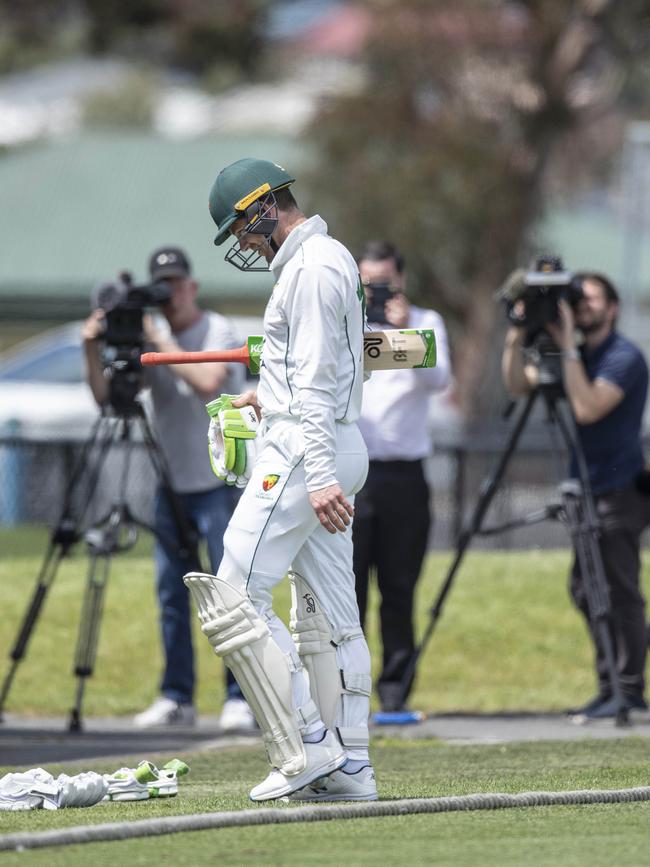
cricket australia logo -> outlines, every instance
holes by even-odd
[[[316,613],[316,606],[314,598],[310,593],[305,593],[302,598],[304,599],[306,607],[306,613],[311,614]]]
[[[264,477],[262,483],[262,487],[265,492],[269,491],[275,486],[278,481],[280,477],[278,474],[269,474]]]

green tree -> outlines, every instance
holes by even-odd
[[[498,403],[501,312],[494,301],[494,292],[514,266],[530,253],[536,221],[543,211],[553,177],[561,171],[575,186],[585,169],[609,156],[594,131],[608,124],[616,110],[631,110],[646,98],[640,85],[649,30],[648,0],[632,0],[623,4],[608,0],[454,0],[385,0],[365,3],[372,14],[371,33],[363,55],[364,86],[358,91],[326,100],[306,135],[315,155],[311,184],[317,208],[326,214],[334,230],[354,249],[371,236],[389,237],[406,251],[415,298],[444,312],[455,338],[455,365],[462,404],[468,416],[490,413]],[[604,136],[609,147],[617,136]]]

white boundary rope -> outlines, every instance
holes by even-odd
[[[218,812],[81,826],[34,833],[24,832],[0,835],[0,851],[19,850],[105,841],[121,840],[183,832],[233,827],[304,822],[311,822],[460,811],[547,806],[650,801],[650,786],[616,790],[583,790],[563,792],[527,792],[515,794],[483,793],[460,796],[379,801],[280,808],[261,808],[228,812]]]

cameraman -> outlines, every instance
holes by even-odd
[[[579,441],[584,453],[600,525],[599,540],[610,597],[612,638],[624,701],[629,710],[648,710],[644,694],[644,674],[647,640],[644,598],[640,586],[640,534],[650,522],[650,497],[642,492],[644,478],[641,428],[648,385],[648,367],[640,350],[616,331],[620,297],[610,280],[599,273],[580,273],[573,280],[582,288],[582,296],[572,307],[564,300],[558,301],[559,321],[544,326],[561,352],[561,367],[564,390],[576,421]],[[616,716],[616,703],[613,699],[602,647],[589,618],[583,577],[576,555],[569,580],[572,598],[587,620],[595,648],[599,691],[596,696],[583,707],[571,712],[580,721],[610,719]],[[505,385],[513,396],[527,393],[538,384],[538,370],[524,361],[526,327],[514,325],[507,332],[502,364]],[[575,340],[575,327],[581,332],[584,341],[578,349]],[[572,455],[571,476],[578,477],[576,459]]]
[[[358,260],[359,271],[366,295],[368,320],[372,329],[393,328],[431,328],[435,331],[437,363],[433,369],[383,371],[364,383],[362,408],[359,426],[367,446],[370,460],[367,481],[356,497],[353,527],[354,565],[357,597],[362,624],[365,618],[370,569],[375,566],[381,599],[380,614],[383,651],[383,662],[377,688],[382,711],[401,711],[403,704],[401,680],[414,648],[413,627],[413,602],[415,589],[426,551],[431,521],[429,488],[424,474],[424,460],[432,452],[429,425],[430,396],[450,385],[451,375],[446,329],[438,313],[411,305],[405,295],[406,277],[403,256],[393,244],[383,241],[369,241]]]
[[[222,362],[152,367],[142,371],[142,386],[151,388],[151,417],[178,502],[198,536],[196,544],[205,539],[213,571],[217,568],[223,555],[223,536],[236,502],[235,490],[216,479],[210,467],[207,443],[208,417],[204,404],[222,393],[240,393],[245,385],[242,367]],[[181,576],[200,567],[193,554],[183,555],[181,535],[168,492],[161,484],[156,493],[154,525],[157,587],[165,662],[159,697],[151,706],[133,719],[139,728],[173,724],[194,724],[195,718],[193,699],[195,680],[188,593]],[[214,312],[200,310],[197,304],[198,283],[192,278],[189,259],[181,248],[166,246],[154,251],[149,260],[149,271],[152,283],[166,282],[172,295],[161,307],[164,317],[143,316],[143,325],[147,346],[156,351],[189,351],[235,347],[236,340],[228,319]],[[82,333],[86,362],[87,378],[98,405],[108,405],[111,393],[102,361],[102,337],[105,329],[104,310],[96,309],[86,321]],[[234,678],[227,671],[227,698],[220,720],[223,729],[252,729],[255,722]]]

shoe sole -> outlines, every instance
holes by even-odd
[[[292,803],[296,803],[322,802],[326,801],[331,802],[346,801],[350,802],[369,801],[378,801],[378,792],[373,794],[356,796],[340,794],[338,795],[315,795],[311,797],[300,798],[296,797],[292,798],[288,796],[282,800]]]
[[[252,792],[249,796],[250,800],[256,803],[261,802],[278,799],[292,794],[309,785],[319,779],[330,774],[339,769],[347,762],[347,757],[343,752],[338,759],[328,762],[313,770],[308,779],[301,779],[299,783],[289,784],[283,786],[280,790],[276,790],[272,793],[268,793],[261,797],[253,797]]]
[[[150,793],[148,792],[125,792],[106,795],[103,800],[114,801],[133,801],[146,800],[150,798]]]

